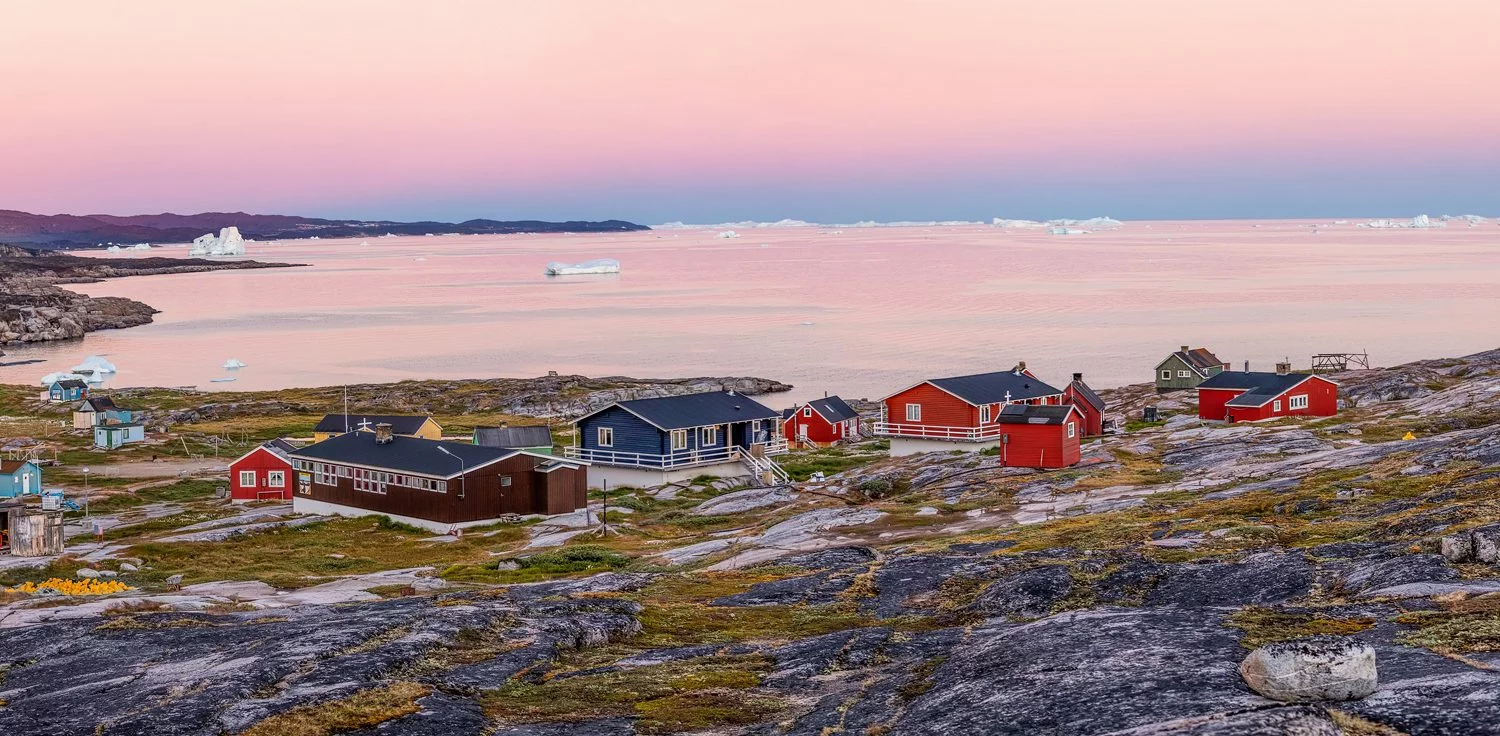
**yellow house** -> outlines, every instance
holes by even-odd
[[[315,442],[321,442],[332,437],[338,436],[350,431],[373,431],[376,424],[391,424],[393,435],[414,437],[432,440],[442,440],[443,429],[429,416],[402,416],[355,414],[327,414],[315,427],[313,431]]]

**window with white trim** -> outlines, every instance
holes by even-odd
[[[700,446],[712,446],[717,444],[718,440],[718,427],[705,427],[701,429],[700,442]]]
[[[672,430],[670,434],[670,446],[673,451],[685,450],[688,446],[688,435],[687,430],[680,429],[678,430]]]
[[[980,423],[989,423],[991,420],[991,406],[987,404],[980,407]]]
[[[241,487],[254,487],[257,485],[256,472],[252,470],[243,470],[239,472],[239,483]]]
[[[601,447],[613,447],[614,429],[611,427],[599,427],[597,430],[597,444]]]
[[[285,488],[285,472],[279,470],[267,471],[267,486],[271,488]]]
[[[1282,401],[1278,399],[1273,402],[1273,412],[1278,412],[1282,411]]]
[[[1179,370],[1177,374],[1179,378],[1191,378],[1191,372],[1187,370]]]
[[[813,412],[812,407],[808,406],[803,408],[802,412],[802,416],[806,418],[810,418]]]
[[[1288,408],[1291,410],[1308,409],[1309,405],[1309,398],[1306,394],[1288,396]]]
[[[1168,369],[1161,370],[1161,380],[1172,380],[1172,371]]]
[[[906,421],[917,422],[921,421],[922,409],[921,405],[918,403],[908,403],[905,407]]]
[[[500,487],[510,487],[512,484],[512,477],[509,475],[502,475],[500,478]]]
[[[1069,421],[1071,422],[1067,422],[1067,437],[1071,439],[1072,438],[1076,437],[1076,423]]]

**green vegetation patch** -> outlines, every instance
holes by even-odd
[[[375,726],[390,720],[418,712],[417,700],[429,694],[432,690],[428,686],[411,682],[397,682],[385,687],[363,690],[347,698],[302,707],[262,720],[243,733],[242,736],[321,736]]]
[[[891,624],[859,612],[853,602],[825,605],[712,606],[709,602],[718,598],[743,592],[756,583],[791,577],[787,568],[770,568],[758,571],[711,573],[705,572],[664,575],[631,597],[644,607],[639,617],[643,630],[631,643],[638,646],[655,647],[762,640],[783,640],[795,637],[807,637],[864,627]]]
[[[1351,635],[1365,630],[1375,625],[1375,619],[1367,617],[1333,617],[1310,612],[1285,611],[1253,606],[1238,610],[1228,618],[1227,624],[1244,632],[1240,644],[1247,649],[1254,649],[1267,644],[1321,635]]]
[[[1492,652],[1500,651],[1500,594],[1489,594],[1480,597],[1445,601],[1441,603],[1442,610],[1410,612],[1396,617],[1397,622],[1414,627],[1413,631],[1403,633],[1398,639],[1406,645],[1423,647],[1442,653]]]
[[[802,452],[797,452],[776,458],[778,464],[796,481],[806,481],[815,471],[830,475],[856,467],[860,467],[885,458],[884,454],[859,452],[843,448],[834,447]]]
[[[584,575],[621,569],[632,563],[629,558],[609,548],[597,545],[582,544],[566,546],[527,557],[501,560],[480,564],[465,564],[450,566],[442,572],[442,577],[451,581],[488,584],[514,584],[574,575]]]

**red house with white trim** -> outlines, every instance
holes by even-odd
[[[1291,416],[1333,417],[1338,410],[1337,384],[1329,379],[1313,374],[1270,372],[1224,371],[1198,384],[1199,414],[1203,420],[1236,422],[1259,421]]]
[[[245,502],[263,500],[291,500],[294,477],[293,467],[289,456],[296,448],[283,440],[278,439],[262,444],[230,464],[230,495],[233,502]]]
[[[1084,382],[1082,373],[1074,373],[1072,382],[1064,389],[1063,402],[1077,407],[1082,418],[1082,432],[1084,437],[1091,437],[1103,435],[1104,413],[1107,407],[1105,401]]]
[[[844,440],[859,439],[859,413],[837,395],[811,401],[783,412],[783,436],[791,443],[800,447],[825,447]]]
[[[890,438],[892,456],[951,450],[975,451],[999,446],[1005,430],[999,420],[1003,407],[1014,404],[1055,405],[1063,403],[1063,391],[1038,379],[1021,364],[1008,371],[927,380],[882,398],[882,418],[875,426],[875,434]]]
[[[999,458],[1002,467],[1057,468],[1067,467],[1078,463],[1081,455],[1080,440],[1083,430],[1084,417],[1076,404],[1052,405],[1010,404],[1003,407],[997,420],[1002,429]]]

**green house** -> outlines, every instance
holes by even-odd
[[[1155,383],[1156,389],[1160,392],[1191,389],[1211,377],[1227,369],[1227,365],[1211,352],[1204,348],[1191,349],[1185,345],[1156,366]]]

